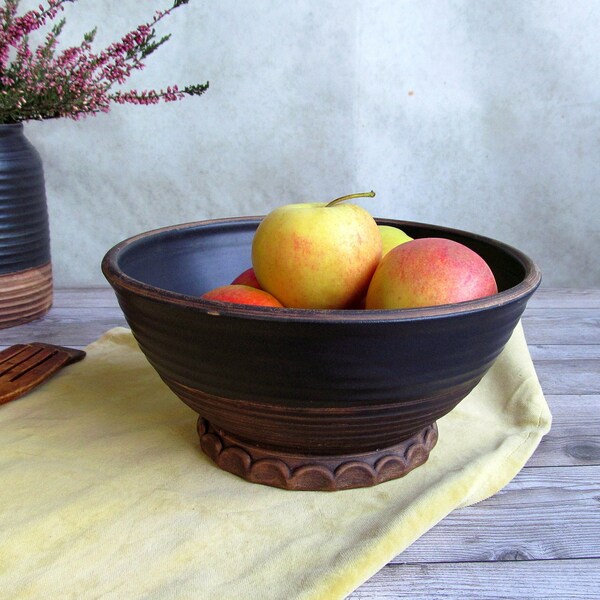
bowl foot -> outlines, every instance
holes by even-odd
[[[410,471],[426,462],[438,438],[438,430],[434,422],[411,437],[394,446],[369,452],[332,456],[307,455],[290,453],[252,445],[212,425],[201,416],[198,421],[198,432],[202,450],[222,469],[255,483],[292,490],[331,491],[372,486],[393,479],[402,477]]]

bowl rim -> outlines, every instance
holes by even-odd
[[[524,267],[525,277],[517,285],[487,297],[456,303],[425,307],[394,309],[308,309],[253,306],[210,300],[165,289],[142,282],[124,273],[118,265],[119,256],[130,246],[141,240],[181,230],[229,225],[259,223],[265,216],[242,216],[194,221],[152,229],[124,239],[108,250],[101,262],[101,269],[105,277],[117,293],[132,292],[150,300],[199,310],[207,315],[262,319],[270,321],[285,321],[334,322],[366,322],[411,321],[469,314],[513,303],[531,295],[541,283],[541,271],[533,260],[519,249],[498,240],[464,230],[414,221],[375,217],[377,223],[383,225],[424,227],[438,232],[464,236],[496,247],[516,259]]]

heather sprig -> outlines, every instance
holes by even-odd
[[[35,49],[30,47],[30,34],[55,20],[67,2],[75,3],[79,0],[49,0],[22,15],[17,14],[20,0],[4,0],[0,10],[0,123],[7,123],[65,117],[76,119],[86,116],[109,111],[112,104],[155,104],[161,101],[169,102],[203,94],[208,88],[208,83],[188,85],[180,89],[177,85],[157,90],[118,89],[135,72],[143,69],[147,58],[171,38],[169,34],[158,37],[156,26],[176,9],[186,4],[190,0],[175,0],[168,9],[155,12],[151,20],[139,26],[100,52],[94,52],[92,47],[97,29],[84,34],[81,44],[58,51],[59,37],[65,25],[65,18],[55,21],[41,43]]]

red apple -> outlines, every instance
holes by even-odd
[[[262,289],[255,274],[254,269],[250,267],[237,276],[231,283],[234,285],[244,285],[258,289]]]
[[[203,294],[201,297],[205,299],[231,303],[260,306],[282,307],[282,304],[274,297],[270,294],[262,290],[245,285],[232,284],[218,287]]]
[[[372,279],[367,294],[366,309],[386,309],[430,306],[455,303],[484,297],[497,293],[497,286],[493,273],[483,258],[463,244],[445,238],[422,238],[404,243],[391,250],[381,261]]]

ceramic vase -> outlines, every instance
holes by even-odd
[[[23,124],[0,124],[0,329],[22,324],[43,316],[51,307],[53,289],[48,216],[42,160],[38,152],[25,136]]]

